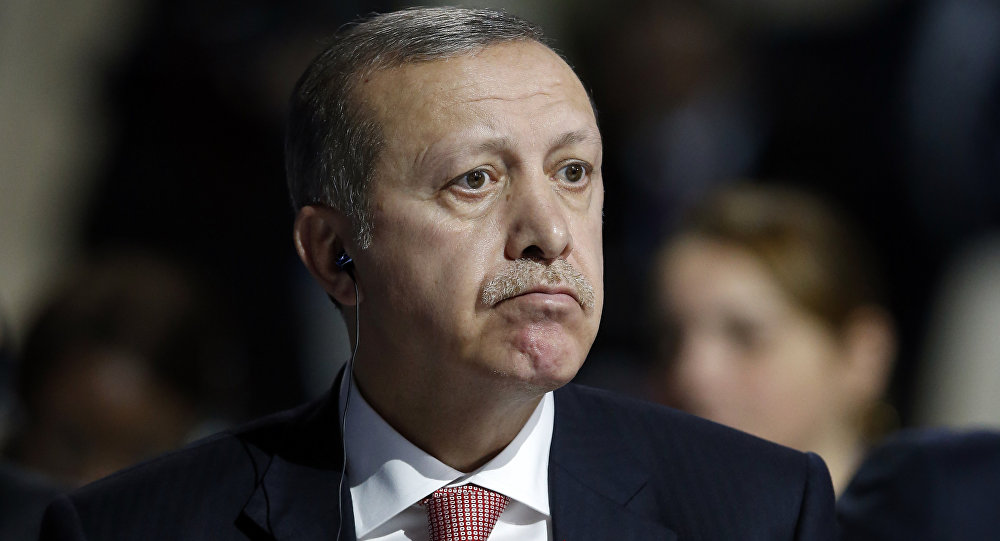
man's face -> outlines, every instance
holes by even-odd
[[[361,340],[359,357],[375,357],[380,370],[394,370],[424,382],[430,378],[450,384],[493,382],[520,384],[535,391],[556,388],[572,378],[582,363],[596,335],[603,303],[601,140],[588,96],[572,70],[548,48],[531,41],[492,46],[476,54],[403,66],[371,75],[362,82],[358,94],[380,123],[386,142],[377,164],[372,196],[374,234],[372,247],[356,254],[358,283],[361,289]],[[527,273],[517,280],[514,269],[527,266]],[[549,280],[539,277],[540,268],[550,269]]]

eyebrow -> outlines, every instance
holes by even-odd
[[[475,151],[483,153],[494,153],[498,154],[515,146],[511,138],[505,136],[503,137],[492,138],[482,142],[476,146]]]
[[[602,140],[600,134],[596,130],[590,129],[581,129],[564,133],[553,140],[552,148],[560,148],[577,144],[602,144]]]
[[[550,147],[554,149],[579,144],[602,144],[601,136],[596,130],[590,129],[581,129],[563,133],[552,140]],[[476,146],[475,150],[479,152],[492,153],[500,153],[516,146],[511,138],[505,136],[486,140]]]
[[[551,140],[549,152],[577,144],[591,144],[602,145],[602,139],[599,131],[595,128],[582,128],[577,130],[568,131],[555,137]],[[413,167],[437,167],[437,165],[467,154],[466,150],[456,147],[441,155],[428,159],[429,148],[424,148],[413,160]],[[492,154],[501,154],[512,149],[517,146],[512,138],[505,136],[498,136],[484,140],[473,147],[472,152]]]

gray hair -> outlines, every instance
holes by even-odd
[[[371,245],[372,218],[369,198],[376,160],[384,144],[381,128],[372,112],[360,106],[354,94],[358,81],[369,74],[409,63],[430,61],[474,53],[494,44],[529,40],[546,43],[539,26],[499,10],[436,7],[410,9],[372,16],[350,26],[337,34],[323,52],[314,59],[298,82],[292,95],[286,141],[286,170],[292,203],[296,210],[311,204],[330,206],[346,214],[353,223],[355,240],[363,250]]]

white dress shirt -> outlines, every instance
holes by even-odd
[[[357,540],[362,541],[428,541],[427,511],[417,503],[439,488],[472,483],[505,495],[510,499],[490,537],[490,541],[545,541],[552,539],[548,489],[548,461],[554,420],[554,401],[551,393],[546,393],[523,428],[508,446],[489,462],[473,472],[464,473],[451,468],[417,447],[392,428],[364,399],[355,387],[351,392],[346,422],[347,481],[350,487]],[[346,382],[340,389],[340,410],[342,416],[348,392]]]

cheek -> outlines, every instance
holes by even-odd
[[[803,346],[807,344],[792,342],[773,352],[763,368],[755,376],[756,399],[761,417],[771,423],[775,438],[786,444],[795,445],[816,426],[822,424],[827,412],[832,406],[830,397],[834,384],[829,380],[826,368],[831,360],[820,350]]]
[[[801,391],[798,374],[788,372],[783,352],[773,347],[758,350],[751,353],[719,340],[703,346],[696,354],[686,357],[677,364],[673,373],[673,383],[679,392],[710,408],[718,414],[734,419],[740,418],[752,421],[776,416],[787,404],[789,399]]]
[[[388,310],[410,310],[432,318],[432,325],[441,325],[441,319],[468,318],[470,311],[475,309],[480,287],[489,261],[488,254],[496,249],[488,244],[493,236],[469,224],[454,224],[437,219],[392,222],[393,235],[383,231],[383,237],[376,232],[372,250],[378,250],[375,259],[380,261],[379,273],[385,277],[379,281],[386,290]]]
[[[838,361],[833,337],[811,326],[795,325],[788,329],[785,342],[780,350],[775,353],[776,369],[785,374],[783,378],[790,393],[796,393],[802,401],[823,400],[832,392],[834,383],[831,379],[834,375],[833,369]]]
[[[590,217],[581,224],[574,224],[574,231],[578,232],[574,237],[574,253],[569,260],[588,278],[598,295],[599,304],[603,301],[603,273],[604,269],[602,227],[600,213],[595,217]]]

